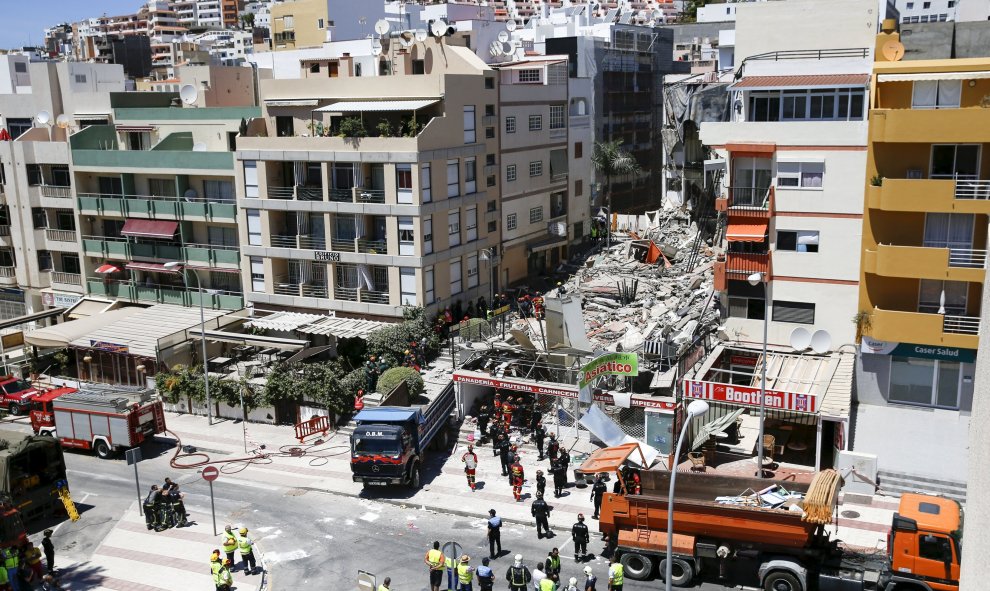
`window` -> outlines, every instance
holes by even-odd
[[[434,277],[434,266],[424,268],[423,272],[424,282],[424,290],[425,298],[424,305],[432,304],[435,300]]]
[[[229,181],[221,180],[203,180],[203,191],[204,199],[210,202],[232,202],[235,200],[233,184]],[[173,185],[174,192],[174,182]]]
[[[244,172],[245,198],[259,198],[257,167],[257,161],[243,161]]]
[[[432,201],[431,190],[431,167],[429,163],[420,165],[420,177],[421,175],[420,185],[421,201],[424,203],[428,203]]]
[[[914,2],[907,2],[906,4],[906,8],[910,10],[914,8]]]
[[[771,320],[775,322],[785,322],[803,324],[814,324],[815,308],[815,304],[811,303],[782,301],[774,300]]]
[[[412,62],[412,75],[425,75],[425,60],[421,59],[413,59]]]
[[[578,179],[574,183],[574,196],[583,196],[583,180]]]
[[[234,247],[238,246],[237,229],[230,227],[224,227],[216,225],[208,225],[208,242],[211,246]]]
[[[747,281],[729,280],[728,287],[729,317],[756,320],[761,320],[765,319],[766,307],[764,296],[764,289],[762,285],[751,286]]]
[[[518,82],[523,83],[540,83],[540,69],[524,69],[519,71],[518,78]]]
[[[294,121],[292,116],[275,116],[276,132],[278,137],[294,137]]]
[[[944,145],[940,144],[934,144],[931,151],[931,164],[930,177],[934,179],[949,179],[974,180],[979,179],[981,152],[981,146],[977,144]]]
[[[962,84],[962,80],[917,80],[913,82],[912,108],[920,109],[958,108],[960,104]]]
[[[399,271],[400,277],[400,304],[404,306],[413,306],[417,305],[416,288],[416,277],[414,268],[406,267],[400,267]]]
[[[495,200],[489,200],[487,203],[486,207],[486,211],[489,212],[495,212],[497,209],[497,201]]]
[[[55,210],[56,223],[55,228],[63,230],[75,230],[75,216],[73,211],[69,210]]]
[[[40,164],[26,164],[26,170],[29,186],[40,186],[44,184],[42,170]]]
[[[450,278],[451,288],[450,292],[451,296],[458,294],[462,291],[462,280],[461,275],[462,271],[461,266],[461,258],[456,258],[451,260],[449,265],[450,273]]]
[[[960,250],[962,252],[949,252],[954,263],[963,263],[967,254],[971,251],[973,244],[975,221],[975,214],[927,213],[925,219],[923,246],[930,248],[944,248]],[[983,266],[978,261],[975,266]]]
[[[949,8],[953,8],[955,5],[955,0],[949,0],[947,6]]]
[[[319,73],[320,71],[320,64],[318,63],[315,63],[311,64],[309,69],[310,73]]]
[[[47,228],[48,224],[46,211],[42,208],[38,208],[36,207],[31,210],[32,219],[34,228],[37,229]]]
[[[529,219],[531,224],[538,223],[543,220],[543,216],[544,210],[543,206],[540,206],[529,209]]]
[[[942,314],[954,316],[965,315],[967,310],[968,284],[962,281],[946,281],[922,279],[919,286],[918,312],[930,314]]]
[[[494,139],[496,136],[495,132],[495,128],[491,126],[489,126],[485,128],[485,135],[486,139]]]
[[[412,164],[396,164],[396,171],[397,202],[400,204],[413,204],[412,189]]]
[[[284,15],[283,18],[283,29],[294,29],[294,15]]]
[[[933,407],[950,408],[958,408],[962,367],[960,363],[911,357],[892,356],[888,397],[891,402]]]
[[[560,180],[567,176],[568,172],[568,165],[567,148],[560,148],[562,149],[551,150],[549,154],[550,173],[552,180]]]
[[[454,210],[449,212],[448,213],[448,233],[449,241],[448,246],[452,247],[460,245],[460,227],[459,210]]]
[[[432,232],[432,218],[428,217],[423,222],[423,254],[425,255],[433,253]]]
[[[451,198],[459,196],[459,165],[458,160],[447,160],[447,197]]]
[[[464,139],[464,144],[471,144],[476,142],[476,121],[475,106],[473,105],[463,107]]]
[[[486,177],[486,183],[487,187],[493,187],[496,185],[497,181],[496,176],[493,174]]]
[[[465,194],[471,194],[477,192],[476,177],[477,170],[476,169],[476,158],[469,158],[464,160],[465,180]]]
[[[927,2],[923,2],[923,9],[930,9],[931,7],[931,2],[929,1],[925,1]]]
[[[542,121],[542,115],[530,115],[528,119],[529,131],[541,131],[543,126]]]
[[[362,64],[358,63],[356,64],[355,65],[355,77],[361,77],[362,75]]]
[[[490,233],[495,233],[497,230],[497,221],[489,221],[487,227],[487,231]]]
[[[415,253],[415,245],[414,222],[413,217],[398,217],[399,256],[413,256]]]
[[[506,216],[506,229],[510,231],[517,229],[517,213],[511,213]]]
[[[260,211],[256,209],[246,209],[248,233],[248,244],[254,246],[262,246]]]
[[[486,154],[486,166],[492,166],[496,165],[496,158],[495,154]]]
[[[946,13],[941,13],[943,14],[939,14],[938,18],[939,22],[943,22],[947,21],[948,14]]]
[[[52,256],[50,251],[46,250],[39,250],[37,254],[39,269],[39,271],[53,271],[53,261]]]
[[[577,159],[583,158],[583,142],[574,142],[574,158]]]
[[[479,282],[478,271],[478,254],[471,254],[466,257],[467,277],[467,285],[468,289],[477,287]]]
[[[516,118],[513,116],[507,116],[505,119],[505,131],[507,134],[516,133]]]
[[[515,181],[517,177],[517,168],[515,164],[511,164],[506,166],[506,181],[509,182]]]
[[[549,125],[549,129],[553,130],[556,129],[563,129],[565,126],[565,112],[564,114],[565,106],[563,105],[551,105],[550,108]]]
[[[13,139],[15,139],[32,129],[33,125],[32,119],[28,118],[6,118],[6,122],[8,130]]]
[[[4,267],[8,268],[16,266],[16,262],[14,254],[11,249],[2,249],[0,252],[0,267]]]
[[[572,227],[573,227],[573,233],[572,235],[573,239],[579,239],[584,236],[583,227],[583,222],[575,222]]]
[[[818,252],[819,238],[819,231],[799,231],[777,230],[776,246],[776,250],[781,251],[812,252]]]
[[[747,121],[817,120],[862,120],[864,115],[865,90],[860,88],[840,88],[832,89],[767,91],[755,91],[750,93]]]
[[[491,117],[495,116],[495,105],[493,104],[486,104],[485,107],[485,116],[487,117]]]
[[[563,62],[560,63],[550,64],[547,69],[547,81],[549,85],[560,85],[567,84],[568,74],[568,64]],[[652,41],[651,36],[648,36]]]
[[[533,161],[529,163],[529,176],[534,177],[541,176],[543,172],[543,165],[542,161]]]
[[[791,188],[811,188],[818,189],[822,188],[824,169],[824,162],[778,162],[777,169],[777,186]]]
[[[477,225],[478,221],[477,211],[477,207],[471,207],[466,210],[465,215],[466,232],[467,232],[466,240],[468,243],[477,239]]]
[[[15,62],[14,67],[15,72],[18,73],[26,73],[27,71],[27,64],[24,62]]]
[[[317,21],[317,28],[322,29],[326,28],[325,27],[325,20],[322,18],[318,18]]]
[[[257,292],[265,292],[265,282],[264,263],[262,257],[250,257],[252,287],[252,291]]]
[[[495,80],[493,76],[488,76],[485,78],[484,85],[485,89],[494,89],[495,87]]]
[[[73,274],[80,274],[81,270],[79,258],[77,255],[66,254],[62,254],[61,257],[63,272]]]

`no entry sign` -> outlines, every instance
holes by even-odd
[[[205,466],[202,471],[202,476],[205,481],[211,482],[217,479],[219,475],[219,471],[216,467],[212,466]]]

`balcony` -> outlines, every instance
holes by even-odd
[[[164,303],[192,307],[199,307],[201,299],[204,307],[214,309],[238,310],[244,307],[243,293],[220,290],[206,289],[201,293],[197,290],[188,290],[180,287],[157,285],[138,285],[131,281],[118,281],[88,278],[87,287],[89,295],[123,299],[137,302]]]
[[[68,230],[47,228],[45,232],[47,240],[51,241],[76,243],[77,233],[75,230]]]
[[[297,186],[293,187],[269,186],[267,190],[268,199],[278,199],[308,201],[323,201],[323,187]]]
[[[874,109],[870,111],[869,137],[872,142],[928,143],[981,143],[987,141],[987,129],[990,129],[990,109],[977,108],[936,109]]]
[[[42,185],[40,188],[41,195],[44,197],[53,198],[63,198],[67,199],[72,197],[72,190],[71,186]]]
[[[363,303],[382,304],[389,304],[389,295],[388,291],[372,291],[361,289],[359,291],[359,301]]]
[[[215,268],[236,268],[240,266],[240,256],[238,247],[217,245],[189,244],[179,245],[152,243],[134,243],[122,238],[95,236],[83,236],[83,251],[87,256],[128,261],[136,259],[148,259],[160,261],[177,261],[194,265]]]
[[[16,267],[0,267],[0,285],[14,285],[17,283],[16,276]]]
[[[299,235],[287,234],[277,234],[270,237],[271,247],[313,250],[326,250],[326,241],[324,237],[320,236]]]
[[[387,249],[387,244],[385,240],[374,240],[356,239],[357,252],[368,254],[388,254]]]
[[[76,170],[89,169],[100,171],[119,169],[130,169],[136,172],[167,169],[176,170],[180,174],[188,174],[188,170],[218,170],[233,171],[233,152],[222,152],[171,150],[127,150],[73,149],[71,154]]]
[[[385,191],[376,189],[359,188],[355,187],[353,190],[354,197],[353,198],[355,203],[368,203],[385,204]]]
[[[82,278],[81,274],[55,271],[50,271],[50,279],[52,284],[58,284],[75,286],[77,287],[82,285]]]
[[[328,288],[326,284],[314,283],[289,283],[287,277],[281,277],[274,283],[273,292],[277,295],[283,295],[299,297],[328,298]]]
[[[189,200],[185,198],[135,195],[108,195],[93,193],[81,193],[78,199],[80,213],[85,214],[114,217],[129,217],[151,219],[187,220],[194,221],[203,220],[236,223],[237,205],[232,201]]]
[[[875,250],[866,250],[864,258],[864,272],[889,277],[962,281],[983,283],[987,260],[987,250],[964,248],[943,248],[885,245],[880,243]]]
[[[882,341],[912,343],[916,344],[976,349],[978,344],[979,317],[944,315],[932,313],[908,312],[873,308],[869,336]]]
[[[885,211],[967,213],[990,213],[990,181],[982,180],[926,179],[906,179],[884,178],[881,186],[867,186],[867,203],[870,208]]]
[[[764,273],[768,278],[772,276],[772,263],[770,253],[746,253],[728,252],[719,256],[714,264],[715,288],[718,292],[726,290],[728,280],[744,280],[752,274],[757,272]]]
[[[765,188],[749,187],[729,187],[726,196],[716,199],[716,211],[726,211],[730,215],[734,214],[757,218],[768,218],[772,215],[775,195],[774,187]]]

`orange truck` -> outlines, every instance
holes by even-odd
[[[720,503],[716,497],[734,497],[746,491],[762,491],[775,481],[686,472],[678,472],[675,493],[672,579],[675,586],[689,586],[696,577],[746,579],[742,583],[770,591],[957,591],[962,537],[962,510],[958,503],[943,498],[914,494],[903,495],[888,534],[887,554],[863,554],[845,547],[825,533],[823,525],[831,521],[840,480],[834,471],[821,472],[811,484],[775,482],[805,496],[802,506],[772,509],[754,505]],[[602,502],[599,526],[607,534],[624,567],[624,576],[639,580],[666,574],[668,471],[640,471],[641,494],[606,494]],[[821,504],[828,515],[809,522],[809,499],[821,497],[821,488],[828,488]],[[600,462],[587,473],[610,471]]]

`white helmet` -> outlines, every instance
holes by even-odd
[[[522,555],[520,554],[516,554],[514,558],[514,566],[518,567],[521,566],[522,562]]]
[[[574,577],[571,577],[569,580],[569,585],[574,586],[576,585],[577,581],[578,580]]]
[[[584,573],[589,576],[592,574],[592,568],[589,566],[585,566],[584,569]]]

